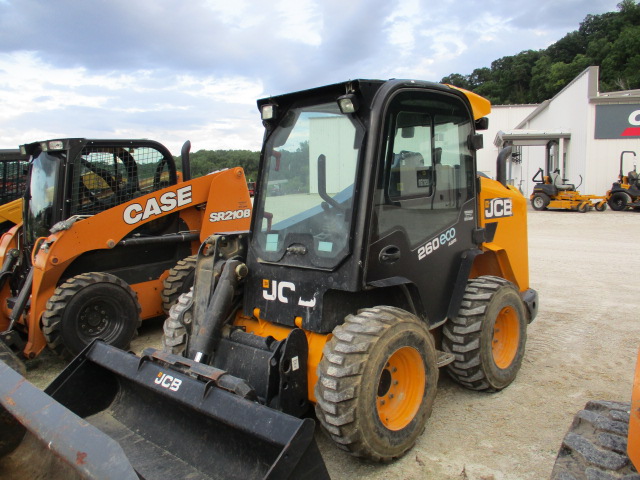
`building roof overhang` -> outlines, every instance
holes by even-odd
[[[549,141],[562,139],[568,139],[572,136],[570,132],[562,130],[541,130],[513,129],[515,130],[498,131],[494,140],[494,145],[500,148],[506,143],[516,146],[535,146],[546,145]]]

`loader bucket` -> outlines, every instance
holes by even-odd
[[[267,407],[219,386],[226,374],[214,368],[150,349],[141,358],[97,341],[87,347],[42,393],[5,365],[0,365],[0,404],[6,413],[20,424],[9,429],[14,432],[24,426],[28,431],[26,438],[33,437],[36,443],[54,452],[56,458],[76,473],[76,478],[133,479],[325,479],[329,476],[314,439],[314,422],[310,419],[299,419]]]

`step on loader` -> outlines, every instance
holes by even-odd
[[[265,133],[250,231],[210,235],[198,251],[193,290],[179,297],[164,325],[163,351],[147,349],[141,358],[98,342],[91,345],[41,395],[108,436],[95,442],[117,442],[135,475],[150,479],[189,478],[327,479],[329,475],[313,438],[312,412],[338,448],[369,461],[390,461],[407,453],[426,427],[435,398],[441,368],[468,389],[492,392],[506,388],[517,376],[525,351],[527,326],[537,314],[537,293],[529,287],[526,198],[505,180],[509,147],[498,156],[498,181],[477,176],[475,153],[483,144],[478,129],[486,129],[490,103],[476,94],[445,85],[413,80],[357,80],[258,100]],[[42,428],[32,427],[30,407],[21,418],[10,400],[0,397],[5,409],[43,445],[51,440]],[[95,398],[81,399],[76,392],[95,390]],[[82,455],[85,465],[105,460]],[[72,464],[75,450],[71,449],[64,457]],[[9,385],[21,381],[14,375]]]
[[[607,191],[606,196],[607,203],[612,210],[617,211],[621,211],[629,209],[640,210],[640,177],[637,172],[635,161],[634,160],[634,168],[625,175],[623,171],[624,154],[632,154],[635,160],[636,154],[634,151],[622,151],[620,157],[620,167],[618,181],[613,183],[611,189]]]
[[[532,182],[536,182],[533,192],[530,197],[531,204],[535,210],[542,210],[553,209],[577,211],[583,213],[595,208],[599,212],[605,211],[607,207],[607,200],[605,196],[589,195],[584,195],[579,192],[574,184],[566,183],[566,179],[561,178],[559,168],[545,176],[541,167],[532,178]]]
[[[164,315],[181,294],[187,291],[193,282],[196,253],[201,243],[212,233],[248,229],[251,205],[242,168],[225,170],[191,180],[189,176],[189,142],[185,144],[182,154],[183,171],[178,173],[173,156],[162,144],[147,140],[94,140],[74,138],[52,140],[23,145],[23,153],[29,160],[24,201],[24,221],[0,238],[0,340],[23,359],[32,359],[48,346],[63,357],[73,357],[96,338],[125,349],[136,332],[141,320]]]
[[[28,165],[28,157],[22,154],[19,149],[0,149],[0,234],[4,233],[17,224],[21,222],[22,218],[22,199],[26,186],[26,181]]]

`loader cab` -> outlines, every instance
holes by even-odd
[[[176,166],[173,158],[165,147],[154,141],[64,139],[33,143],[21,146],[21,150],[30,157],[29,177],[23,210],[26,244],[33,246],[37,238],[48,236],[53,225],[74,216],[93,215],[142,195],[164,188],[177,182]]]
[[[245,299],[258,299],[254,305],[245,301],[244,312],[250,314],[256,308],[271,321],[319,332],[329,332],[354,308],[382,302],[404,306],[435,325],[444,321],[462,254],[475,247],[473,231],[477,228],[475,159],[474,148],[478,147],[473,108],[465,94],[456,89],[427,82],[394,80],[350,82],[258,101],[266,129],[247,265],[254,274],[247,279]]]

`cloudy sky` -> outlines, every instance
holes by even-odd
[[[254,102],[259,98],[355,78],[415,78],[437,81],[451,73],[467,74],[503,56],[515,54],[525,49],[542,49],[578,27],[586,15],[615,11],[618,0],[268,0],[0,0],[0,148],[14,148],[24,142],[65,137],[111,138],[149,138],[163,142],[176,155],[185,139],[192,140],[193,149],[259,149],[263,131]]]

